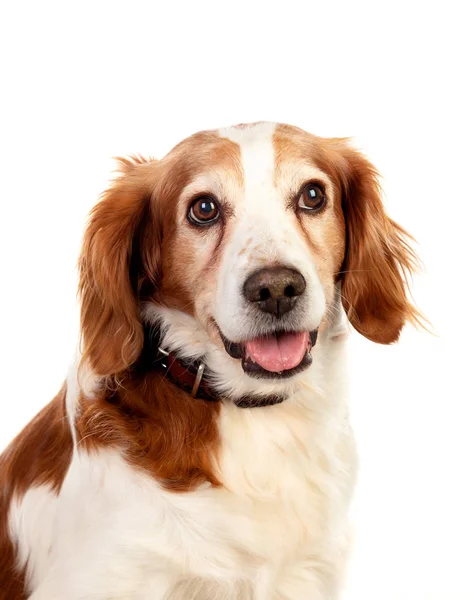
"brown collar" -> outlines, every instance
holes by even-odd
[[[194,398],[212,401],[217,401],[220,399],[216,394],[205,377],[206,365],[201,361],[195,361],[183,362],[175,353],[166,351],[158,346],[158,355],[157,362],[159,367],[169,379],[179,387],[187,392]]]

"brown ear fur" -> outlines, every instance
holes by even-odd
[[[83,358],[97,375],[106,376],[118,374],[132,364],[138,357],[143,345],[143,332],[140,318],[139,291],[144,279],[156,279],[159,269],[159,233],[154,222],[151,207],[151,197],[153,190],[152,172],[157,168],[153,163],[145,163],[142,157],[120,160],[122,174],[103,195],[100,201],[92,210],[89,223],[85,233],[79,264],[79,292],[81,300],[81,323]]]
[[[342,277],[342,302],[351,323],[362,335],[375,342],[387,344],[397,341],[404,324],[408,321],[420,325],[421,315],[409,301],[408,294],[407,276],[412,274],[418,263],[417,258],[409,243],[412,238],[396,223],[386,215],[381,199],[377,172],[373,165],[357,152],[346,146],[343,155],[346,160],[346,168],[343,195],[343,207],[346,223],[346,257],[341,271]]]

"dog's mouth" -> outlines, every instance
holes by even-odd
[[[231,342],[220,332],[221,337],[227,352],[232,358],[241,359],[242,369],[250,376],[264,378],[287,378],[307,368],[312,362],[311,351],[316,342],[318,331],[308,332],[291,332],[277,331],[271,334],[250,339],[239,343]]]

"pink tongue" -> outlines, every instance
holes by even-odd
[[[272,372],[279,372],[291,369],[299,365],[303,359],[309,343],[309,335],[307,331],[300,333],[287,333],[281,334],[278,338],[274,336],[270,337],[255,338],[246,343],[247,356],[266,370]]]

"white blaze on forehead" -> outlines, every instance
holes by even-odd
[[[253,125],[236,127],[220,130],[219,134],[239,145],[244,184],[243,188],[228,190],[233,210],[232,223],[219,271],[215,319],[224,335],[233,341],[238,341],[255,335],[255,309],[245,299],[242,291],[246,280],[250,274],[261,268],[282,265],[293,268],[302,274],[307,284],[305,297],[300,300],[299,318],[295,313],[289,318],[294,320],[293,330],[311,331],[317,328],[324,311],[325,301],[323,289],[318,278],[316,267],[294,212],[288,205],[288,195],[290,191],[296,193],[300,184],[298,172],[303,178],[311,173],[310,178],[319,178],[320,171],[310,165],[291,163],[276,174],[274,136],[276,125],[272,123],[260,123]]]
[[[241,161],[244,177],[245,198],[249,201],[260,201],[267,196],[270,189],[274,188],[275,156],[273,142],[273,136],[277,124],[264,122],[251,125],[232,127],[219,130],[220,135],[238,144],[241,152]]]
[[[254,125],[232,127],[221,130],[219,133],[239,145],[241,163],[243,174],[243,187],[233,193],[234,227],[225,252],[224,268],[232,273],[232,277],[238,277],[241,286],[246,275],[257,268],[256,261],[284,262],[286,257],[278,256],[278,250],[282,239],[287,237],[284,200],[277,192],[275,185],[275,151],[273,141],[276,123],[258,123]],[[228,285],[229,275],[224,276]]]
[[[243,201],[248,211],[255,207],[267,207],[271,203],[273,210],[278,204],[284,208],[287,192],[296,193],[302,184],[311,180],[321,181],[325,186],[328,197],[333,199],[333,185],[327,174],[318,168],[308,160],[308,162],[289,160],[278,165],[278,173],[275,158],[274,134],[278,124],[266,122],[225,128],[219,130],[220,136],[227,138],[238,144],[240,148],[242,169],[244,176],[244,196]],[[270,217],[273,211],[265,216]]]

